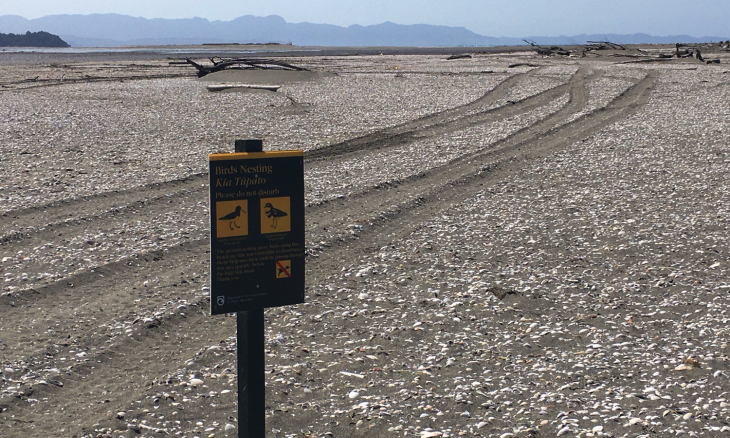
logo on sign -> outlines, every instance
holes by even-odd
[[[218,306],[223,306],[225,303],[225,296],[218,296],[216,302]]]

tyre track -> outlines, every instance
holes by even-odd
[[[167,203],[173,197],[178,198],[194,192],[202,199],[207,195],[207,188],[202,186],[207,180],[207,173],[199,173],[180,179],[145,185],[132,189],[106,192],[3,213],[0,218],[0,247],[14,241],[26,239],[36,234],[39,241],[48,240],[62,230],[80,226],[86,226],[89,222],[102,220],[106,222],[115,217],[120,221],[138,219],[134,213],[134,207],[154,208],[155,203]],[[540,70],[536,69],[527,73],[510,76],[479,99],[461,106],[422,117],[394,127],[388,128],[348,141],[304,152],[305,162],[314,162],[323,158],[330,160],[363,150],[372,151],[388,147],[394,147],[414,141],[484,123],[488,120],[496,121],[534,110],[567,91],[571,84],[564,84],[511,104],[475,114],[469,113],[485,106],[495,104],[526,77]]]
[[[458,204],[475,195],[475,186],[483,187],[494,184],[519,171],[529,162],[554,153],[599,131],[603,128],[628,117],[643,108],[648,101],[659,75],[654,71],[649,71],[647,76],[625,91],[605,107],[565,124],[555,125],[587,102],[587,90],[574,89],[569,102],[563,109],[497,143],[492,148],[459,158],[442,167],[434,169],[420,176],[429,182],[422,187],[433,186],[431,190],[423,190],[414,195],[405,181],[399,186],[401,190],[392,187],[387,190],[396,192],[396,197],[389,197],[380,204],[383,208],[394,203],[400,194],[410,193],[410,202],[406,201],[407,195],[401,198],[405,200],[398,208],[387,210],[388,218],[365,226],[356,246],[367,250],[378,248],[410,233],[415,227],[453,205]],[[347,245],[340,245],[326,256],[338,261],[338,251],[351,252]],[[389,229],[387,233],[382,230],[383,224]],[[381,198],[387,197],[380,193]]]
[[[29,231],[12,231],[19,228],[29,228],[29,223],[36,228],[47,228],[65,220],[71,215],[79,217],[79,220],[90,220],[111,213],[105,210],[123,210],[136,202],[151,202],[155,200],[164,200],[163,196],[176,192],[188,190],[207,180],[207,173],[199,173],[180,179],[151,184],[132,189],[106,192],[3,213],[0,222],[0,244],[13,240],[21,239],[28,236]],[[397,126],[374,132],[365,136],[317,149],[304,152],[305,161],[313,161],[326,156],[330,159],[374,145],[380,148],[402,144],[402,140],[388,140],[398,135],[412,137],[417,131],[425,126],[432,127],[457,120],[465,114],[479,107],[496,103],[525,78],[537,70],[524,74],[517,74],[509,77],[475,101],[447,110],[431,114]],[[555,94],[549,90],[523,100],[510,107],[501,107],[488,112],[496,120],[531,110],[545,104],[545,93]],[[139,201],[130,202],[126,199],[140,197]],[[205,191],[198,187],[199,192]],[[566,86],[560,85],[561,90]]]
[[[140,201],[159,199],[173,191],[183,191],[207,181],[207,173],[199,173],[185,178],[141,186],[133,189],[106,192],[3,213],[0,222],[0,244],[27,236],[28,232],[12,230],[19,228],[28,228],[30,224],[34,224],[35,228],[47,228],[59,222],[63,222],[71,215],[80,216],[80,220],[92,219],[97,216],[101,217],[108,210],[122,210],[135,202],[124,201],[130,198],[140,198]],[[475,101],[452,109],[428,115],[392,128],[387,128],[353,140],[357,143],[369,144],[378,142],[393,135],[390,131],[414,131],[416,127],[427,122],[431,125],[444,122],[488,102],[496,102],[508,92],[512,87],[517,86],[525,74],[517,74],[509,77]],[[344,147],[346,142],[324,147],[328,151],[324,154],[315,150],[305,151],[305,160],[310,161],[323,155],[333,158],[340,154],[345,153],[348,148]],[[336,152],[341,148],[343,152]]]
[[[496,149],[464,156],[456,159],[448,165],[415,175],[394,183],[385,184],[347,199],[338,199],[319,204],[309,205],[307,211],[310,234],[308,245],[310,249],[321,250],[323,245],[313,244],[330,229],[357,222],[362,222],[362,218],[370,216],[372,221],[374,212],[379,212],[381,219],[386,218],[406,206],[410,209],[414,204],[412,192],[420,193],[420,189],[410,189],[409,185],[434,185],[438,187],[453,180],[458,180],[472,174],[478,173],[481,159],[536,136],[543,135],[562,120],[586,106],[585,75],[574,83],[568,104],[560,110],[534,124],[522,129],[496,145]],[[86,272],[69,277],[57,283],[62,285],[69,282],[79,285],[93,280],[94,276]],[[191,236],[192,243],[183,243],[182,247],[195,249],[207,245],[206,236]],[[129,263],[128,259],[117,262],[105,264],[102,268],[109,272],[124,268]],[[364,203],[371,206],[368,213],[347,206],[359,203]],[[57,285],[53,284],[47,287],[37,289],[47,291],[57,291]],[[332,210],[350,213],[342,215],[332,214]],[[144,217],[146,213],[142,213],[135,210],[134,213]],[[48,234],[56,233],[57,229],[51,229]],[[388,196],[383,196],[382,191],[389,191]],[[331,245],[333,242],[325,242],[324,245]],[[87,224],[76,224],[85,228]],[[573,123],[581,123],[581,118]],[[342,236],[345,230],[339,230]],[[35,294],[39,291],[32,289]],[[169,247],[163,250],[168,251]]]
[[[78,199],[30,209],[23,214],[12,215],[10,226],[40,220],[41,224],[33,230],[11,232],[0,238],[0,256],[12,257],[30,247],[38,248],[56,240],[58,236],[93,234],[116,229],[123,223],[145,221],[169,211],[176,211],[171,206],[189,206],[206,200],[208,188],[204,181],[205,175],[199,174],[186,179],[145,186],[147,190],[137,189],[111,194],[104,193],[90,198]],[[581,68],[568,83],[524,99],[518,103],[484,112],[473,113],[474,109],[499,100],[515,86],[519,84],[522,75],[511,77],[476,101],[460,107],[403,124],[397,127],[406,133],[378,148],[388,147],[436,136],[528,112],[547,104],[568,90],[584,90],[587,73]],[[362,147],[358,149],[343,149],[336,153],[338,158],[352,154],[359,155],[371,153],[372,149]],[[585,99],[573,99],[560,111],[577,112],[585,105]],[[25,273],[34,270],[44,272],[42,263],[32,258],[22,264]],[[74,214],[89,209],[97,209],[101,212],[69,221],[60,222],[68,214]],[[110,248],[92,254],[98,260],[103,257],[117,259],[119,255]],[[152,197],[139,201],[129,201],[124,205],[115,205],[118,200],[151,193]],[[337,225],[338,220],[315,221],[323,232]],[[333,204],[328,202],[308,206],[308,215],[321,209],[329,209]],[[20,283],[26,287],[37,287],[47,283],[48,279],[34,279]],[[331,166],[331,159],[326,161],[316,160],[308,166]],[[97,264],[125,266],[125,261],[115,262],[100,260]],[[199,232],[186,238],[196,240],[204,237]],[[70,273],[85,281],[91,277],[81,274]],[[377,132],[366,138],[379,138],[383,132]],[[403,181],[419,180],[422,175],[416,175]],[[176,216],[188,214],[191,209],[187,208],[185,213],[177,211]],[[315,235],[308,243],[321,241]],[[427,123],[428,127],[418,131],[417,127]],[[206,222],[205,214],[200,216],[199,222]],[[62,258],[60,254],[55,254],[56,261]],[[75,248],[77,255],[80,248]]]
[[[422,188],[408,188],[409,184],[424,187],[434,185],[438,187],[451,181],[478,172],[480,168],[473,166],[481,152],[456,159],[448,165],[406,178],[395,185],[385,185],[352,197],[308,206],[307,213],[309,234],[307,243],[310,250],[322,250],[323,245],[331,245],[333,242],[313,243],[321,242],[320,237],[331,233],[332,228],[339,229],[340,236],[348,234],[342,227],[368,218],[371,222],[379,215],[382,220],[401,208],[413,208],[415,202],[412,193],[422,193]],[[570,100],[567,105],[557,112],[534,124],[515,133],[502,142],[502,148],[511,143],[516,143],[542,133],[562,119],[584,107],[587,101],[585,89],[586,74],[582,71],[573,82]],[[101,269],[108,273],[125,269],[134,260],[124,259],[117,262],[103,264],[101,267],[69,276],[48,286],[37,286],[29,291],[36,295],[51,296],[61,293],[66,284],[84,285],[96,282],[94,271]],[[196,251],[203,247],[207,247],[207,236],[198,234],[190,237],[191,243],[181,243],[182,247]],[[52,227],[36,238],[32,237],[30,243],[43,243],[46,238],[51,238],[58,230]],[[148,206],[144,208],[136,209],[131,212],[142,219],[150,217],[156,211]],[[27,247],[29,242],[23,241],[3,248],[9,255],[17,248]],[[360,208],[352,208],[351,204],[362,204],[370,206],[368,211],[364,211]],[[86,230],[88,224],[78,223],[73,226]],[[121,215],[117,220],[129,220],[129,216]],[[383,196],[380,190],[389,190],[388,196]],[[169,208],[169,204],[162,204],[163,211]],[[332,214],[332,209],[346,214]],[[405,189],[398,190],[397,184],[403,185]],[[444,131],[442,126],[434,135]],[[155,250],[151,254],[157,254],[160,250]],[[8,297],[8,301],[18,298]],[[169,251],[171,246],[162,250]]]
[[[308,206],[307,213],[309,235],[307,244],[310,251],[322,251],[324,246],[333,245],[326,237],[333,229],[339,229],[339,237],[334,240],[340,240],[349,234],[343,227],[366,219],[370,222],[383,220],[403,209],[414,208],[419,202],[418,198],[413,198],[412,193],[426,193],[423,188],[433,186],[439,187],[453,180],[457,180],[478,171],[474,164],[479,153],[465,156],[455,160],[451,164],[409,177],[397,183],[402,186],[401,190],[395,185],[385,185],[352,197]],[[99,276],[127,270],[129,265],[140,259],[147,259],[145,255],[106,264],[68,277],[45,286],[38,286],[30,290],[35,301],[45,297],[50,300],[61,299],[68,284],[74,284],[77,288],[97,284]],[[567,105],[556,113],[534,124],[515,133],[502,142],[518,142],[544,131],[565,116],[578,111],[586,105],[587,97],[585,90],[586,73],[581,71],[572,82],[571,97]],[[207,236],[191,236],[191,242],[181,244],[184,250],[199,253],[203,248],[207,249]],[[30,243],[42,243],[47,238],[52,238],[59,229],[53,228],[44,232],[36,239],[32,236]],[[132,213],[142,219],[154,213],[154,208],[151,212],[148,205],[144,208],[134,209]],[[12,253],[17,248],[27,247],[29,242],[23,241],[7,246],[6,253]],[[158,258],[165,251],[177,252],[177,247],[170,247],[151,252],[153,258]],[[4,298],[7,303],[23,302],[17,295]],[[434,129],[433,135],[437,135],[451,128],[439,127]],[[204,195],[199,188],[192,196],[203,196],[208,193],[206,186]],[[85,230],[89,225],[85,223],[78,223],[73,225]],[[111,284],[94,286],[100,290],[115,285]],[[367,208],[352,208],[352,204],[365,204]],[[122,214],[116,220],[130,220],[129,216]],[[168,209],[170,205],[166,202],[161,208]],[[388,196],[383,196],[382,190],[388,191]],[[355,233],[349,237],[358,237]],[[4,337],[8,335],[0,332]]]
[[[351,202],[342,201],[331,203],[320,211],[308,211],[309,221],[320,221],[331,215],[330,211],[339,211],[339,202],[350,207],[360,203],[367,197],[384,200],[378,204],[359,208],[359,212],[350,216],[370,217],[359,238],[354,236],[308,260],[308,284],[315,284],[333,269],[339,270],[339,261],[344,253],[369,252],[371,247],[379,247],[407,234],[422,221],[449,207],[474,195],[477,186],[494,184],[523,167],[530,157],[552,153],[598,130],[639,110],[647,101],[657,75],[653,73],[616,99],[603,110],[585,116],[558,128],[547,126],[564,115],[556,113],[543,123],[524,130],[488,150],[400,183],[400,187],[390,187],[366,193]],[[73,367],[63,387],[40,385],[32,388],[33,397],[44,396],[66,407],[73,417],[74,409],[89,409],[76,406],[67,401],[82,397],[84,389],[110,383],[95,380],[96,370],[89,365],[93,361],[95,367],[116,367],[132,355],[136,364],[138,360],[154,362],[154,357],[165,357],[167,363],[149,367],[149,372],[159,375],[188,359],[194,349],[164,342],[164,332],[181,337],[185,332],[212,333],[209,341],[229,335],[235,325],[208,316],[206,311],[178,312],[151,325],[139,324],[133,328],[131,336],[118,337],[103,351],[98,351],[106,342],[90,333],[77,337],[75,345],[82,345],[90,351],[96,346],[98,352],[89,355],[90,361]],[[168,262],[157,264],[153,259],[148,267],[141,263],[138,270],[152,276],[168,269],[170,265],[185,264],[183,252],[192,260],[204,257],[205,247],[202,242],[161,257]],[[118,391],[109,395],[113,406],[122,406],[144,392],[143,382],[125,381],[116,383]],[[29,372],[37,372],[54,364],[54,356],[38,353],[26,357]],[[101,290],[117,281],[116,276],[131,274],[123,271],[111,272],[105,277],[100,270],[96,281],[80,287]],[[6,403],[11,413],[21,417],[24,410],[33,408],[21,397]],[[28,304],[26,315],[18,319],[14,313],[9,324],[16,328],[32,317],[31,311],[39,302],[31,300]],[[141,336],[148,338],[161,348],[153,351],[137,348]],[[581,91],[576,88],[568,105],[579,106]],[[187,287],[180,294],[199,295],[197,287]],[[60,423],[55,421],[48,430],[58,430]],[[18,425],[14,433],[21,434],[26,426]],[[195,304],[205,307],[206,299],[199,299]],[[454,176],[453,169],[468,167]],[[192,330],[197,326],[204,326],[204,330]],[[99,408],[99,417],[107,411]]]
[[[207,195],[206,174],[196,174],[183,179],[148,185],[128,190],[103,193],[5,213],[0,221],[0,251],[4,257],[13,257],[28,247],[39,247],[61,235],[88,233],[88,228],[99,222],[101,230],[113,229],[123,223],[141,221],[170,209],[168,204],[175,202],[187,203],[204,201]],[[497,120],[537,108],[561,92],[564,86],[559,86],[557,91],[550,90],[528,98],[512,106],[498,108],[482,114],[469,114],[476,108],[496,102],[509,92],[525,75],[516,75],[510,77],[476,101],[453,109],[423,117],[394,128],[389,128],[358,139],[344,149],[342,143],[326,149],[330,159],[365,148],[375,143],[379,144],[378,148],[389,147],[424,138],[426,133],[433,136],[481,123],[487,118]],[[305,159],[309,162],[316,159],[318,152],[314,150],[305,152]],[[393,140],[379,143],[381,139],[393,137],[393,129],[402,133]],[[425,124],[431,129],[418,131]],[[353,149],[353,144],[359,144],[358,149]]]
[[[498,156],[513,148],[519,149],[520,145],[545,134],[561,121],[585,108],[588,101],[588,93],[585,86],[589,76],[586,70],[581,69],[574,76],[570,84],[568,102],[561,109],[534,123],[513,133],[502,140],[496,142],[485,149],[463,155],[440,167],[436,167],[424,172],[416,174],[396,182],[386,183],[366,192],[343,199],[334,199],[325,204],[311,206],[308,210],[308,214],[317,212],[321,209],[326,210],[341,210],[346,216],[342,217],[342,222],[353,223],[358,220],[356,215],[348,216],[347,204],[357,204],[378,205],[378,210],[385,212],[391,211],[393,205],[408,205],[412,207],[414,202],[413,193],[430,194],[429,186],[440,187],[481,172],[485,159]],[[433,126],[430,136],[435,136],[453,132],[449,126]],[[367,153],[363,151],[356,157],[363,160]],[[474,124],[461,125],[462,130],[479,124]],[[330,227],[331,223],[319,224],[321,228]],[[317,222],[312,221],[312,227],[308,228],[311,232]],[[553,94],[545,94],[545,98],[552,98]],[[403,208],[398,207],[392,214]],[[385,197],[383,191],[388,191]]]
[[[156,212],[169,211],[171,203],[176,206],[182,201],[190,198],[204,200],[207,196],[206,175],[199,174],[182,180],[161,184],[149,185],[128,191],[60,202],[27,210],[13,215],[9,226],[32,222],[44,224],[24,232],[6,233],[0,248],[11,255],[15,250],[56,240],[59,234],[67,235],[76,232],[86,232],[97,223],[103,223],[106,229],[124,221],[143,220]],[[42,308],[52,310],[45,318],[51,321],[69,321],[77,316],[77,311],[71,314],[55,306],[55,302],[72,302],[80,294],[85,297],[84,309],[104,308],[108,299],[101,291],[120,288],[115,276],[122,273],[128,281],[128,288],[141,287],[142,282],[159,277],[154,272],[164,272],[174,269],[174,265],[157,261],[166,257],[174,260],[181,257],[195,260],[207,259],[207,235],[176,247],[154,251],[90,269],[44,286],[39,285],[14,296],[6,295],[0,299],[0,304],[18,309]],[[56,334],[41,335],[31,342],[26,338],[20,338],[11,330],[3,330],[1,336],[8,342],[16,342],[26,347],[18,350],[15,358],[3,357],[2,362],[7,363],[40,352],[39,345],[51,346],[59,339]],[[337,214],[333,215],[329,211],[334,207],[346,209],[346,202],[326,202],[318,205],[309,205],[307,214],[311,222],[320,226],[320,230],[336,227],[341,221]],[[33,327],[35,317],[32,312],[25,314],[16,310],[17,324],[11,324],[6,327]],[[118,303],[130,302],[145,295],[128,291],[116,297]],[[69,211],[76,213],[84,210],[93,212],[90,216],[70,221],[63,221]],[[497,99],[517,83],[517,78],[512,78],[502,88],[493,99]],[[379,204],[375,212],[361,212],[360,216],[375,220],[383,209]],[[125,205],[117,205],[117,200],[142,195],[147,198],[140,201],[133,200]],[[447,122],[431,125],[435,127],[453,122],[455,118],[436,115],[431,120],[442,118]],[[362,197],[381,200],[376,187],[369,196],[366,192]],[[159,305],[159,300],[148,299],[144,301],[153,306]],[[423,176],[416,176],[404,182],[417,182]],[[319,241],[319,236],[315,231],[309,240]],[[550,98],[552,94],[548,93],[541,96],[541,101]],[[464,106],[459,111],[470,111],[472,106]],[[189,299],[195,293],[182,295]],[[532,108],[535,104],[531,103],[524,108]],[[434,130],[432,135],[438,135],[440,131]],[[509,114],[514,114],[514,109],[510,108]],[[481,98],[479,106],[485,101]]]
[[[148,208],[157,203],[167,203],[171,196],[179,196],[192,192],[207,193],[208,173],[192,174],[184,178],[140,186],[132,189],[107,192],[40,205],[21,210],[4,212],[0,216],[0,247],[14,241],[26,239],[33,235],[45,232],[48,237],[58,232],[93,221],[106,220],[115,217],[132,217],[128,212],[137,206],[144,205]]]
[[[441,126],[454,126],[456,130],[482,123],[488,119],[499,120],[532,110],[546,104],[547,101],[564,93],[568,90],[575,76],[567,84],[563,84],[518,101],[511,102],[507,105],[481,112],[480,108],[493,105],[506,96],[513,87],[517,86],[522,79],[538,73],[538,68],[527,73],[510,76],[480,98],[467,104],[445,111],[429,115],[389,128],[364,136],[305,152],[305,159],[313,160],[334,158],[343,155],[364,150],[371,151],[403,145],[425,137],[423,133],[425,129],[431,129]],[[470,113],[474,111],[480,111],[474,115]]]

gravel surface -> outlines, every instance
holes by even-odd
[[[266,310],[266,393],[267,437],[339,437],[578,436],[582,437],[727,436],[730,431],[730,367],[728,346],[730,179],[730,90],[724,64],[676,63],[617,64],[621,58],[550,59],[524,53],[491,55],[451,61],[435,56],[310,57],[287,60],[332,73],[318,81],[286,84],[279,93],[211,93],[179,68],[148,60],[145,68],[128,63],[35,66],[43,79],[68,74],[80,82],[35,88],[37,74],[7,64],[0,106],[0,267],[4,281],[0,295],[0,436],[150,437],[223,437],[237,434],[235,317],[209,315],[207,153],[232,148],[233,138],[261,135],[268,149],[304,148],[307,198],[307,303]],[[93,71],[93,81],[84,84],[81,71]],[[507,68],[518,61],[538,66]]]
[[[393,183],[435,167],[441,166],[457,158],[486,148],[500,140],[556,111],[567,103],[568,98],[567,94],[561,98],[535,110],[488,124],[473,127],[455,132],[448,136],[410,143],[406,146],[393,148],[381,154],[380,160],[363,160],[359,157],[340,161],[334,166],[328,163],[319,166],[313,165],[308,168],[305,184],[309,201],[320,202],[334,198],[352,195],[363,191],[370,187],[385,183]]]
[[[316,82],[292,83],[276,94],[209,93],[204,84],[187,78],[125,82],[90,83],[3,93],[0,142],[3,146],[3,166],[0,170],[0,208],[7,211],[60,199],[134,187],[142,184],[178,179],[207,170],[206,154],[228,148],[236,138],[256,136],[264,139],[269,149],[293,148],[310,149],[470,102],[491,89],[504,77],[444,75],[432,67],[431,73],[407,77],[395,77],[395,73],[384,75],[343,74]]]

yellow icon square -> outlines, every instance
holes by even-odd
[[[276,262],[276,279],[283,278],[291,278],[291,260],[280,260]]]
[[[243,236],[248,235],[248,200],[234,200],[232,201],[224,201],[216,202],[217,238]]]
[[[261,234],[287,232],[291,231],[290,204],[290,197],[278,197],[276,198],[263,198],[260,200],[261,206]]]

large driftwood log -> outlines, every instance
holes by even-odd
[[[548,48],[539,45],[535,42],[523,39],[523,41],[527,43],[536,49],[537,53],[543,56],[549,56],[556,55],[565,56],[569,56],[570,52],[558,46],[552,46]]]
[[[620,44],[607,41],[587,41],[586,50],[605,50],[609,49],[618,50],[626,50],[626,47]]]
[[[242,58],[236,59],[210,58],[213,66],[207,66],[197,63],[187,57],[184,61],[174,61],[169,64],[188,64],[196,68],[198,77],[203,77],[209,74],[231,68],[271,69],[289,70],[296,71],[308,71],[306,68],[300,67],[281,61],[270,59],[248,59]]]
[[[472,55],[471,54],[455,54],[457,55],[452,55],[445,59],[450,60],[464,59],[468,59],[472,58]]]

